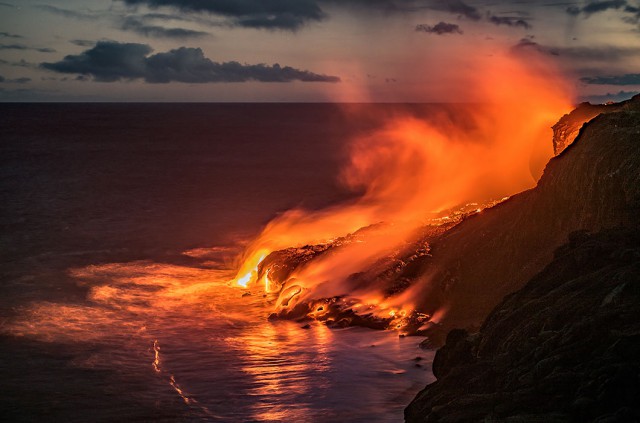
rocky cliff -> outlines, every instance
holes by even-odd
[[[631,422],[640,420],[640,282],[640,230],[614,229],[591,235],[581,232],[573,234],[568,244],[556,251],[554,261],[519,291],[506,297],[491,313],[478,333],[471,335],[463,330],[450,331],[445,345],[435,355],[433,371],[438,380],[420,392],[405,411],[406,422],[462,422],[481,421],[546,422],[587,421],[610,422]]]
[[[407,422],[484,421],[581,421],[623,422],[640,420],[640,190],[640,98],[636,97],[615,111],[600,115],[582,127],[576,140],[558,157],[552,159],[536,188],[521,194],[475,218],[462,223],[434,243],[433,249],[440,271],[434,282],[451,310],[443,327],[465,327],[448,332],[445,346],[436,353],[432,371],[438,380],[421,391],[405,411]],[[474,323],[483,314],[488,316],[478,331],[473,330]],[[494,309],[491,304],[499,296],[504,298]]]
[[[617,103],[594,105],[587,102],[579,104],[573,111],[565,115],[552,127],[553,131],[553,142],[554,154],[558,155],[564,151],[576,138],[583,125],[598,115],[604,113],[609,113],[624,110],[637,108],[637,104],[640,96],[636,96],[629,100]]]
[[[579,230],[599,231],[608,228],[637,226],[640,211],[640,96],[625,106],[626,110],[598,116],[582,128],[576,141],[561,154],[550,161],[536,188],[517,195],[493,208],[469,218],[431,242],[431,256],[424,263],[423,272],[432,272],[431,289],[421,302],[420,308],[429,314],[439,309],[449,310],[441,322],[443,331],[456,327],[476,330],[489,312],[506,295],[520,288],[552,260],[554,251],[565,242],[570,233]]]

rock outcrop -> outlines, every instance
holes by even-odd
[[[462,223],[433,244],[433,252],[441,271],[434,281],[451,309],[443,327],[460,326],[447,335],[446,342],[434,357],[433,372],[438,380],[419,393],[405,411],[406,422],[530,421],[559,422],[631,422],[640,420],[640,244],[640,98],[636,97],[614,112],[600,115],[582,127],[576,141],[550,162],[536,188],[516,196],[480,217]],[[473,323],[484,311],[488,316],[478,330],[473,330]],[[504,296],[489,313],[489,306],[499,295]]]
[[[584,124],[600,114],[614,112],[628,108],[633,108],[635,103],[640,100],[638,95],[629,100],[618,103],[593,105],[587,102],[579,104],[573,111],[565,115],[552,127],[553,131],[553,142],[554,154],[558,155],[572,143],[578,135],[580,130]]]
[[[451,330],[444,347],[437,351],[433,364],[433,371],[438,380],[419,393],[405,411],[406,422],[470,422],[474,421],[553,422],[575,421],[628,422],[640,420],[640,283],[640,232],[636,229],[613,229],[592,236],[584,232],[574,233],[567,244],[556,251],[554,261],[519,291],[506,297],[491,313],[478,333],[470,335],[464,330]]]

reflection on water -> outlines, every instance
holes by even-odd
[[[282,422],[337,421],[402,421],[402,410],[419,389],[432,379],[429,369],[432,355],[417,348],[418,338],[398,338],[397,334],[359,329],[330,329],[320,323],[307,325],[285,321],[270,322],[266,318],[276,299],[257,291],[249,293],[229,284],[234,275],[232,271],[204,266],[192,267],[150,262],[134,262],[91,266],[70,270],[69,276],[87,289],[87,300],[80,304],[49,301],[36,302],[21,310],[16,318],[6,322],[2,329],[5,334],[47,342],[67,345],[77,351],[73,365],[81,368],[109,370],[133,378],[142,373],[148,376],[149,387],[135,388],[126,394],[145,404],[169,403],[179,397],[187,409],[175,409],[174,420]]]

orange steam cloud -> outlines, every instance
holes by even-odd
[[[296,292],[300,299],[314,299],[348,294],[369,299],[376,304],[381,302],[383,287],[352,285],[348,280],[353,273],[365,270],[407,240],[436,213],[463,204],[502,198],[533,187],[553,153],[551,126],[572,107],[573,92],[560,73],[541,57],[521,57],[506,54],[498,56],[477,55],[473,68],[459,73],[457,89],[464,87],[472,103],[448,108],[457,112],[453,114],[434,108],[426,121],[409,114],[381,117],[385,122],[381,129],[352,141],[350,160],[342,175],[343,182],[349,187],[364,192],[357,200],[318,211],[290,210],[269,223],[247,250],[236,279],[239,284],[258,283],[257,266],[270,252],[285,248],[326,242],[368,226],[384,222],[371,230],[366,242],[347,245],[334,253],[313,260],[295,272],[281,291]],[[412,308],[411,299],[404,295],[395,299],[405,308]]]

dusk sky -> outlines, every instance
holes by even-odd
[[[464,101],[463,90],[451,76],[457,68],[473,69],[474,55],[490,56],[508,51],[527,60],[527,53],[542,53],[561,69],[575,87],[578,98],[598,101],[626,99],[640,90],[640,0],[616,0],[569,2],[549,0],[493,1],[455,0],[57,0],[4,0],[0,2],[0,101],[343,101],[412,102]]]

